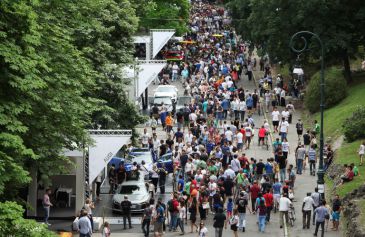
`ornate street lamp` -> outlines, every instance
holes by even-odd
[[[324,106],[324,85],[325,87],[324,80],[324,49],[323,44],[319,36],[313,32],[307,31],[299,31],[292,36],[290,40],[290,46],[291,50],[298,54],[302,53],[309,50],[307,41],[304,35],[308,35],[318,40],[321,50],[321,61],[320,84],[320,155],[318,173],[317,171],[318,178],[317,183],[319,192],[324,196],[324,173],[323,164],[324,156],[323,158],[324,148],[324,139],[323,128]],[[301,39],[303,43],[303,47],[299,48],[296,48],[294,43],[297,38]]]

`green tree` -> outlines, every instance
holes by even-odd
[[[347,95],[347,85],[341,69],[334,67],[329,67],[325,72],[325,99],[324,104],[326,108],[330,108],[337,104],[344,99]],[[316,112],[320,110],[320,72],[316,72],[311,79],[306,89],[306,93],[304,103],[307,109],[312,113]]]
[[[14,202],[3,202],[5,203],[0,202],[0,230],[1,236],[11,236],[34,237],[56,237],[56,234],[48,230],[48,225],[40,224],[33,220],[29,220],[22,217],[24,210],[22,207]]]
[[[127,99],[124,93],[126,82],[115,68],[119,68],[131,61],[132,47],[131,39],[138,22],[133,8],[128,0],[86,0],[74,1],[70,0],[60,1],[55,0],[45,1],[30,0],[20,1],[5,0],[0,2],[0,129],[0,200],[18,200],[17,190],[29,181],[28,171],[30,166],[36,166],[44,178],[50,175],[64,171],[68,160],[60,155],[62,149],[74,143],[79,144],[88,140],[86,129],[96,124],[103,124],[105,128],[132,128],[143,119]]]
[[[147,10],[145,16],[141,18],[141,26],[148,29],[176,29],[176,35],[182,35],[188,31],[188,24],[189,18],[190,4],[188,0],[173,0],[169,1],[161,0],[154,0],[155,4]]]
[[[351,82],[351,75],[349,61],[350,56],[355,58],[359,45],[363,44],[363,38],[365,18],[365,2],[360,0],[353,0],[350,5],[347,1],[341,0],[297,0],[294,5],[292,2],[283,0],[232,0],[228,4],[233,13],[234,23],[238,30],[245,38],[250,40],[264,48],[269,54],[271,58],[279,60],[285,63],[291,63],[295,55],[290,51],[288,46],[291,35],[301,30],[307,30],[318,34],[324,43],[326,64],[334,64],[343,63],[346,81]],[[313,50],[310,51],[311,54],[307,57],[307,61],[312,60],[319,57],[319,47],[317,42],[313,41],[310,46]]]

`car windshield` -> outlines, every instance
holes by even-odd
[[[140,194],[144,194],[143,189],[144,188],[136,185],[122,185],[119,194],[128,195],[132,194],[136,195]]]
[[[171,105],[172,103],[171,98],[169,97],[155,97],[154,100],[154,104],[162,104],[162,102],[166,105]]]
[[[175,90],[173,88],[169,87],[158,87],[156,90],[156,92],[175,92]]]
[[[143,161],[145,161],[147,163],[152,163],[152,157],[150,152],[131,152],[133,153],[129,154],[127,159],[131,161],[131,162],[135,162],[140,163]]]

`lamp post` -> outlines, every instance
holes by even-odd
[[[324,179],[323,158],[324,140],[323,128],[324,106],[324,85],[325,87],[324,80],[324,49],[322,41],[318,35],[312,32],[308,31],[300,31],[291,36],[290,42],[290,47],[292,51],[299,54],[309,50],[307,41],[304,36],[306,35],[310,36],[314,38],[319,42],[321,53],[321,61],[320,84],[320,153],[319,166],[317,174],[318,175],[317,186],[320,193],[324,196]],[[294,44],[298,37],[303,41],[303,48],[296,48]]]

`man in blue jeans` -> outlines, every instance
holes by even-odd
[[[306,151],[304,145],[300,145],[296,152],[297,168],[297,174],[302,174],[303,164],[304,158],[305,160]]]
[[[172,199],[169,200],[167,204],[167,208],[170,214],[170,220],[169,231],[175,231],[177,227],[177,219],[179,214],[178,207],[179,204],[177,200],[177,195],[173,193],[172,194]]]
[[[53,206],[51,202],[50,201],[49,195],[51,194],[51,189],[46,189],[46,191],[43,197],[43,199],[42,204],[45,212],[45,216],[44,218],[45,224],[50,225],[52,225],[48,223],[48,222],[50,211],[50,207]]]
[[[314,176],[315,176],[316,168],[316,161],[317,159],[316,150],[315,150],[313,145],[312,145],[308,152],[308,157],[310,168],[310,174]]]
[[[318,231],[319,227],[320,225],[321,227],[321,237],[325,236],[324,235],[324,231],[325,227],[324,227],[326,218],[327,219],[329,219],[329,212],[327,208],[325,207],[326,203],[326,202],[324,199],[321,203],[321,206],[317,207],[314,212],[314,213],[316,216],[316,225],[315,229],[314,236],[317,236]]]

